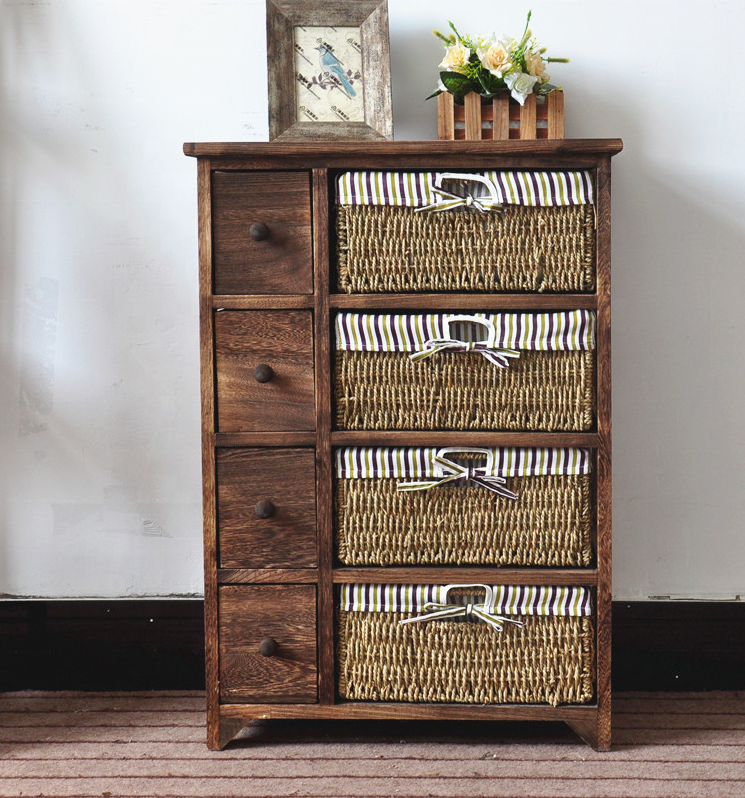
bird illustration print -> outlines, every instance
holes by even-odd
[[[346,93],[351,97],[356,96],[356,91],[352,86],[342,65],[334,54],[331,46],[325,43],[321,43],[316,49],[320,54],[320,63],[324,73],[338,79]]]

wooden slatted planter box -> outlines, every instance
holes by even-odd
[[[562,91],[556,90],[541,98],[534,94],[528,96],[522,107],[505,92],[495,96],[492,101],[483,101],[480,95],[473,92],[465,96],[463,105],[455,104],[453,95],[445,92],[438,95],[438,139],[443,140],[456,140],[559,139],[564,138],[564,96]]]

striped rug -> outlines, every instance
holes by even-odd
[[[466,796],[633,798],[742,798],[745,794],[745,692],[696,694],[626,694],[615,698],[614,749],[610,754],[594,753],[561,724],[350,722],[273,721],[252,725],[224,752],[209,752],[205,746],[203,694],[195,692],[153,693],[0,693],[0,796],[148,796],[152,798],[204,798],[210,796],[302,796],[306,798]]]

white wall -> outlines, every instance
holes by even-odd
[[[85,597],[188,595],[201,592],[201,552],[195,163],[181,155],[182,141],[263,140],[267,138],[263,0],[52,0],[46,3],[4,1],[0,24],[0,592],[14,596]],[[623,600],[652,596],[733,597],[745,592],[744,478],[745,448],[743,321],[745,218],[744,105],[738,100],[745,7],[741,2],[590,0],[544,0],[522,3],[389,0],[396,139],[436,137],[436,104],[422,101],[435,83],[441,48],[429,31],[452,20],[465,32],[520,34],[528,6],[533,9],[533,30],[552,53],[573,59],[553,72],[565,90],[568,137],[623,136],[626,150],[614,160],[614,595]]]

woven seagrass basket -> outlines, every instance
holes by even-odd
[[[349,293],[442,292],[523,292],[572,293],[591,292],[595,289],[596,238],[594,205],[590,201],[579,204],[532,205],[534,198],[510,195],[508,203],[498,203],[495,194],[494,207],[477,212],[470,205],[434,212],[422,209],[434,190],[434,175],[419,172],[413,177],[424,184],[414,197],[409,190],[394,199],[369,196],[361,197],[361,187],[355,194],[354,176],[347,178],[347,190],[339,188],[336,215],[337,265],[337,289]],[[473,187],[461,177],[457,192],[466,196]],[[558,201],[551,190],[545,202]],[[566,191],[573,187],[573,178],[567,178]],[[388,174],[383,179],[395,182],[397,176]],[[496,192],[495,184],[485,181]],[[473,180],[484,180],[479,174]],[[531,176],[524,179],[532,185]],[[503,196],[509,187],[500,190]],[[530,175],[537,173],[508,173]]]
[[[477,353],[439,352],[425,361],[412,362],[405,353],[370,351],[336,351],[333,374],[335,422],[338,429],[481,430],[500,430],[587,431],[594,425],[595,353],[590,351],[526,351],[508,368],[497,368]]]
[[[488,293],[511,292],[580,293],[593,291],[595,286],[595,228],[594,205],[534,208],[514,206],[499,213],[481,214],[457,210],[441,213],[419,213],[413,208],[364,206],[338,207],[336,219],[338,290],[347,293],[483,292]]]
[[[398,623],[413,613],[389,612],[359,612],[339,610],[337,616],[337,664],[339,697],[350,700],[448,703],[543,703],[552,705],[588,703],[594,696],[595,666],[594,624],[592,617],[545,616],[521,616],[522,627],[507,623],[500,633],[483,622],[469,619],[447,619],[404,625]]]
[[[504,498],[478,486],[444,486],[418,492],[398,492],[397,485],[401,479],[335,479],[335,505],[337,557],[344,565],[467,565],[582,567],[592,564],[591,475],[581,474],[514,477],[507,479],[506,487],[518,494],[515,501]]]

